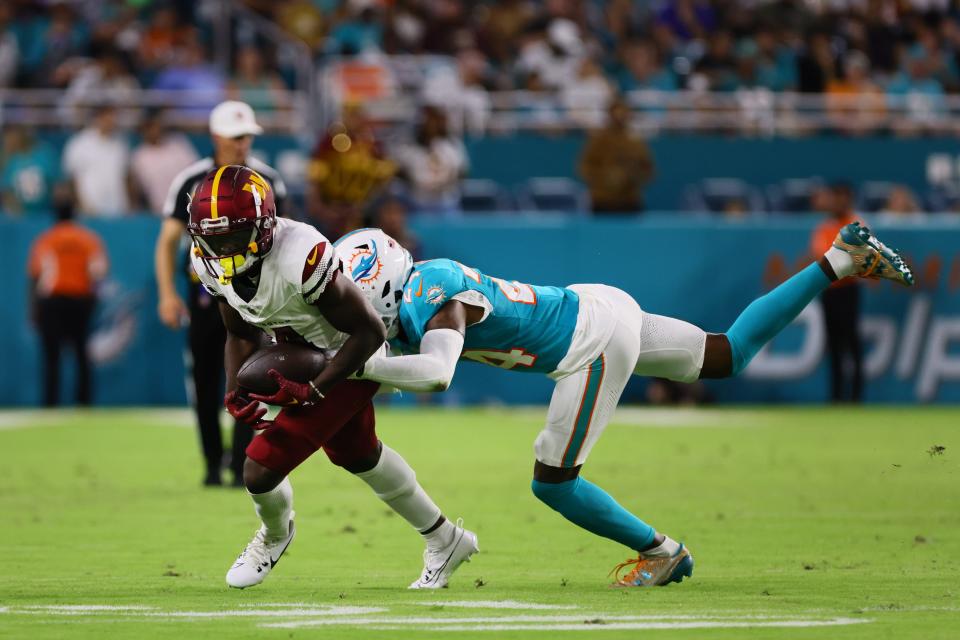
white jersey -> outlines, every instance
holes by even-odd
[[[246,301],[237,294],[230,283],[222,284],[206,268],[201,258],[191,253],[192,265],[204,287],[213,295],[226,301],[248,323],[264,330],[279,342],[297,341],[298,337],[319,348],[328,350],[339,349],[349,336],[333,328],[314,304],[341,267],[334,247],[324,236],[309,225],[278,217],[273,239],[273,246],[262,261],[257,291],[250,301]]]

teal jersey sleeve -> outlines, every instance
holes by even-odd
[[[418,264],[407,281],[400,305],[400,320],[409,345],[419,345],[426,330],[426,326],[441,307],[454,296],[466,290],[465,274],[455,261],[444,259],[435,259]]]
[[[569,349],[578,318],[579,299],[576,293],[566,288],[531,285],[489,276],[477,270],[451,260],[441,259],[418,264],[405,285],[399,313],[405,341],[394,343],[401,351],[417,351],[428,324],[442,306],[464,292],[471,303],[481,297],[488,312],[483,320],[466,328],[462,358],[504,369],[545,373],[553,372]]]

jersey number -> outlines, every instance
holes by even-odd
[[[484,350],[465,350],[460,357],[504,369],[512,369],[518,366],[528,367],[532,367],[536,361],[537,356],[524,351],[522,348],[514,348],[508,351]]]
[[[512,302],[516,303],[534,305],[536,304],[536,295],[531,286],[515,281],[509,282],[493,276],[488,276],[492,281],[496,283],[506,298]],[[473,269],[457,262],[458,266],[462,269],[465,275],[479,284],[481,280],[479,273]]]

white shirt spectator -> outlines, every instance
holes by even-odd
[[[74,135],[66,144],[63,155],[64,173],[71,177],[76,191],[80,211],[91,216],[113,217],[125,214],[130,209],[126,180],[129,150],[126,140],[120,135],[106,135],[96,128],[91,126]]]
[[[486,90],[476,85],[465,85],[454,67],[448,65],[431,68],[422,88],[423,102],[442,107],[446,110],[452,122],[461,123],[466,131],[474,135],[480,135],[485,131],[490,119],[492,106],[490,96]]]
[[[554,90],[559,89],[576,80],[585,52],[583,43],[576,24],[566,19],[556,19],[549,25],[546,40],[538,40],[530,42],[521,49],[517,63],[518,71],[527,74],[536,74],[547,88]]]
[[[197,152],[185,136],[177,134],[163,137],[158,144],[143,143],[134,150],[131,161],[131,170],[133,177],[142,189],[151,212],[160,215],[169,190],[174,178],[185,168],[199,159]]]
[[[605,121],[607,108],[613,96],[612,88],[596,64],[591,59],[583,59],[577,78],[563,87],[560,92],[561,102],[568,111],[569,117],[583,127],[590,128],[602,126]]]
[[[468,162],[465,147],[461,141],[449,138],[434,138],[427,146],[413,144],[399,149],[396,155],[396,159],[410,180],[412,196],[418,209],[425,212],[452,213],[459,211],[459,179],[467,172]]]

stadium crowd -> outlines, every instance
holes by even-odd
[[[475,2],[452,0],[247,0],[244,4],[310,45],[318,61],[329,55],[388,54],[437,54],[457,57],[461,83],[486,90],[552,89],[575,101],[610,91],[697,89],[725,91],[749,88],[816,93],[886,92],[892,94],[915,92],[936,96],[960,91],[960,10],[952,0],[646,0],[498,0]],[[215,68],[207,55],[214,2],[156,2],[11,0],[0,4],[0,86],[67,88],[72,97],[99,90],[121,98],[130,88],[221,87],[240,100],[250,90],[276,91],[276,95],[253,108],[269,109],[281,102],[285,70],[277,65],[274,52],[242,29],[235,33],[237,48],[230,76]]]
[[[519,107],[549,124],[551,108],[567,109],[576,127],[594,129],[593,140],[624,140],[606,114],[639,104],[631,98],[645,91],[796,92],[826,96],[832,130],[854,135],[886,129],[882,116],[898,96],[920,111],[935,112],[960,88],[960,6],[947,0],[848,0],[792,2],[779,0],[609,0],[496,0],[485,2],[402,0],[246,0],[247,13],[230,23],[231,61],[224,67],[213,54],[217,2],[154,2],[13,0],[0,4],[0,88],[62,90],[63,123],[79,120],[86,125],[63,141],[17,125],[15,110],[5,123],[1,183],[4,211],[16,214],[49,209],[53,185],[63,179],[73,182],[82,215],[115,215],[144,210],[156,211],[176,167],[198,157],[187,139],[167,126],[185,109],[204,114],[224,98],[250,103],[270,131],[269,113],[290,109],[295,74],[291,60],[244,21],[257,13],[311,48],[318,68],[331,60],[365,60],[376,66],[395,56],[440,56],[441,64],[425,63],[414,93],[422,105],[402,144],[384,144],[379,131],[345,101],[341,118],[306,146],[315,145],[299,197],[324,196],[324,210],[309,212],[331,231],[358,225],[357,198],[368,204],[402,180],[404,198],[392,200],[418,212],[446,215],[462,210],[461,180],[469,174],[469,159],[460,135],[486,131],[494,94],[519,90]],[[610,155],[605,144],[588,145],[578,171],[598,210],[640,210],[644,185],[656,175],[654,160],[638,135],[622,151],[636,167],[617,184],[609,184],[609,171],[596,171]],[[748,210],[776,210],[779,202],[762,194],[761,204],[749,185],[729,193],[714,199],[706,186],[694,184],[684,206],[738,215]],[[141,89],[177,90],[192,96],[166,115],[143,109],[137,114],[140,136],[129,136],[129,123],[115,111]],[[899,212],[936,208],[898,185],[888,185],[871,199],[871,209]],[[362,188],[351,193],[331,193],[331,160],[348,152],[352,159],[342,166],[364,177]],[[811,183],[802,202],[814,204],[817,184]],[[411,89],[401,77],[400,91]]]

